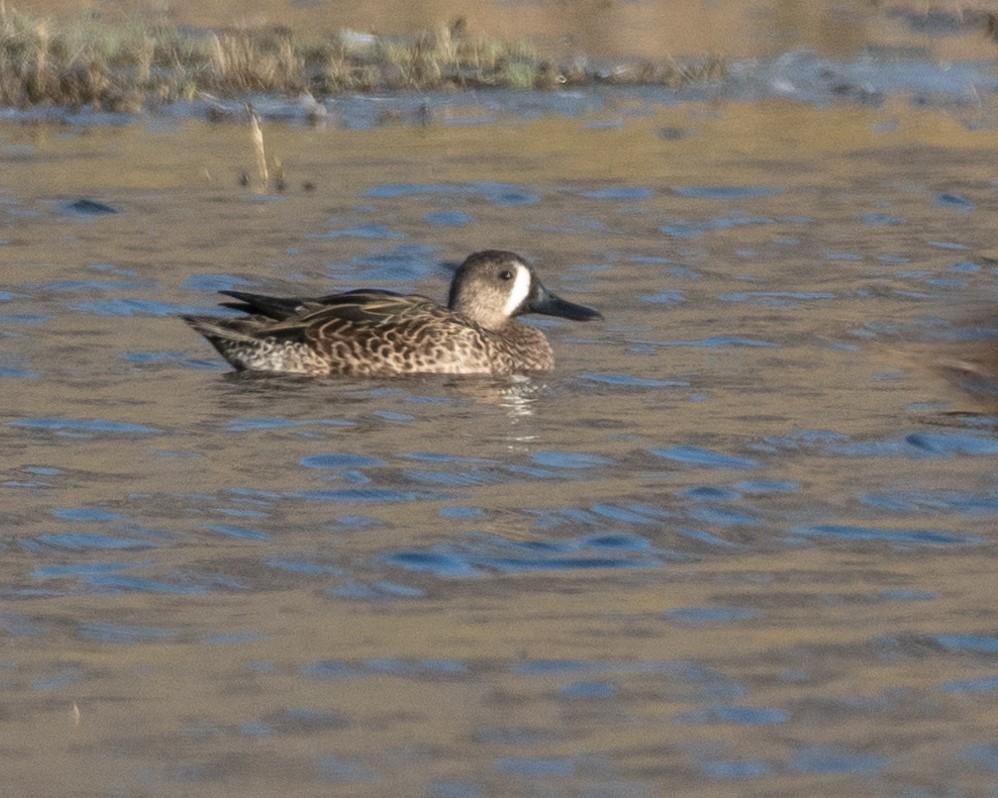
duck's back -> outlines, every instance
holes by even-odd
[[[544,371],[553,367],[553,352],[542,332],[510,318],[499,330],[487,330],[461,314],[422,296],[405,296],[384,291],[363,290],[308,300],[280,299],[238,292],[227,292],[240,302],[228,304],[252,315],[239,319],[195,317],[187,318],[236,369],[302,374],[369,377],[425,373],[456,374],[505,374],[520,371]]]

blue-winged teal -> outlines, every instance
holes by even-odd
[[[371,289],[364,289],[310,299],[269,297],[236,291],[220,292],[238,301],[221,304],[250,314],[242,318],[185,316],[185,320],[200,333],[237,369],[310,375],[383,376],[423,373],[470,374],[503,374],[550,370],[555,362],[552,350],[542,331],[517,321],[516,316],[532,312],[584,321],[603,318],[596,310],[562,300],[546,290],[525,260],[511,252],[489,250],[471,254],[453,275],[447,307],[425,297]]]

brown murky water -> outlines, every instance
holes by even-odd
[[[334,103],[326,125],[263,123],[269,154],[283,162],[287,191],[269,195],[237,182],[255,164],[246,125],[163,115],[116,125],[0,122],[0,421],[4,470],[0,491],[0,721],[5,791],[18,796],[342,795],[346,796],[987,795],[998,791],[998,617],[994,605],[998,495],[996,421],[926,367],[930,359],[982,343],[957,323],[966,308],[995,299],[993,222],[998,136],[991,98],[921,106],[900,93],[879,103],[673,98],[609,91],[580,96],[560,110],[529,94],[427,98],[428,116],[392,99]],[[517,250],[536,263],[548,287],[603,311],[605,324],[543,321],[560,361],[549,376],[512,380],[430,378],[369,383],[235,377],[175,314],[214,305],[219,287],[302,293],[372,285],[444,296],[448,262],[490,245]],[[115,215],[73,210],[81,195],[114,206]]]

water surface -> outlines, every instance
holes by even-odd
[[[998,447],[993,416],[928,368],[931,360],[985,341],[986,329],[962,324],[963,310],[993,299],[994,100],[921,103],[901,89],[873,102],[809,103],[796,96],[676,98],[607,91],[575,96],[561,109],[534,95],[396,99],[387,114],[344,112],[318,128],[268,121],[263,132],[288,181],[283,194],[238,185],[254,161],[246,126],[169,113],[107,125],[8,123],[0,126],[3,285],[0,289],[0,417],[4,444],[0,684],[7,787],[17,795],[594,795],[980,795],[998,790],[994,697],[998,676],[994,590]],[[235,376],[176,315],[213,306],[218,288],[318,293],[369,285],[444,297],[450,262],[495,245],[530,257],[551,289],[604,312],[601,325],[539,319],[559,356],[552,374],[519,379],[437,378],[359,382]],[[426,125],[404,111],[422,101],[433,111]]]

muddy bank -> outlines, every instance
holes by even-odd
[[[560,60],[538,51],[530,43],[469,34],[463,19],[409,36],[383,36],[346,30],[325,37],[281,26],[253,28],[202,29],[184,25],[107,24],[89,17],[63,23],[13,12],[0,12],[0,105],[22,108],[49,106],[106,111],[136,111],[206,95],[237,97],[256,92],[324,98],[346,93],[414,90],[425,91],[485,88],[536,89],[599,84],[656,85],[674,86],[723,76],[724,60],[713,56],[602,64],[583,57]]]

